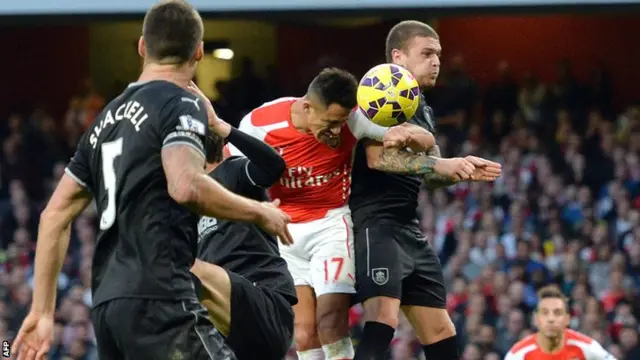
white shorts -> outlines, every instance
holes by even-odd
[[[336,209],[330,210],[324,218],[304,223],[293,223],[288,226],[294,242],[291,246],[280,245],[281,256],[285,259],[296,286],[308,285],[314,289],[317,297],[330,293],[344,293],[351,294],[355,293],[355,265],[353,236],[351,215],[348,206]]]

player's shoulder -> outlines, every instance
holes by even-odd
[[[433,108],[427,104],[426,105],[426,101],[422,107],[423,110],[427,115],[428,120],[432,122],[435,122],[435,116]]]
[[[509,357],[506,359],[524,359],[524,355],[528,353],[537,349],[538,347],[535,334],[532,334],[525,337],[512,346],[508,353]]]
[[[567,341],[576,342],[588,345],[592,344],[595,340],[584,334],[574,330],[570,329],[566,329],[565,332],[565,338]]]
[[[123,95],[129,97],[134,97],[141,100],[146,104],[155,108],[159,114],[166,114],[176,111],[206,114],[206,108],[203,102],[205,100],[172,82],[161,80],[153,80],[153,81],[133,83],[128,86]]]
[[[151,80],[153,81],[141,82],[136,82],[129,84],[123,93],[123,95],[134,95],[147,98],[159,103],[164,103],[173,100],[179,101],[180,97],[187,97],[193,100],[196,96],[192,94],[185,89],[171,82],[162,80]]]
[[[419,126],[431,132],[435,132],[436,125],[436,121],[435,116],[433,109],[429,106],[423,96],[421,95],[420,101],[415,115],[409,120],[409,122]]]
[[[350,111],[349,116],[349,120],[350,122],[355,121],[363,121],[365,120],[370,121],[359,106],[356,106]]]
[[[595,359],[600,360],[615,360],[615,358],[602,347],[602,345],[592,338],[586,335],[579,332],[572,330],[568,329],[564,331],[567,344],[580,348],[584,355],[587,360]]]
[[[294,97],[282,97],[265,103],[250,112],[242,121],[249,121],[254,127],[261,127],[273,125],[281,123],[288,123],[290,116],[290,111],[292,103],[298,99]]]
[[[157,114],[155,122],[161,126],[178,123],[176,130],[187,130],[203,136],[206,134],[207,121],[206,106],[203,101],[208,101],[171,82],[158,80],[138,84],[135,83],[130,85],[138,94],[138,98],[150,105]],[[139,86],[140,88],[136,90],[134,86]]]
[[[279,107],[285,106],[289,106],[294,102],[300,98],[294,97],[281,97],[264,103],[256,109],[275,109]]]

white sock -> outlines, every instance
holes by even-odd
[[[348,360],[353,359],[355,355],[353,345],[351,339],[347,337],[333,343],[325,345],[322,347],[326,356],[326,360]]]
[[[298,358],[300,360],[325,360],[325,356],[324,352],[322,348],[316,348],[318,349],[314,349],[303,351],[299,351],[297,352]]]

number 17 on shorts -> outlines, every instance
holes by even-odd
[[[342,256],[332,256],[319,259],[312,259],[312,265],[311,268],[315,270],[312,274],[312,278],[313,286],[317,296],[328,293],[355,293],[355,279],[354,274],[355,268],[354,259]],[[313,264],[316,260],[318,264]]]

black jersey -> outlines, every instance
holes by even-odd
[[[275,237],[264,232],[257,225],[207,217],[202,217],[198,224],[199,240],[199,258],[203,260],[217,265],[242,276],[253,283],[280,293],[292,304],[298,303],[293,280],[288,270],[286,263],[280,256],[277,241]],[[227,159],[218,165],[210,175],[221,184],[234,193],[260,201],[267,201],[268,197],[265,189],[256,185],[248,174],[250,159],[234,156]]]
[[[361,140],[356,146],[354,162],[352,172],[352,187],[349,205],[351,209],[355,228],[359,227],[371,221],[378,223],[386,221],[403,224],[417,222],[417,216],[418,196],[422,182],[422,176],[415,175],[403,175],[383,172],[369,168],[366,155],[365,143]],[[421,95],[418,111],[408,122],[422,127],[435,134],[435,126],[433,112],[424,99]]]
[[[132,84],[97,116],[81,139],[76,152],[66,170],[67,174],[91,191],[94,196],[100,219],[92,271],[92,288],[94,305],[116,298],[129,297],[179,300],[196,298],[189,271],[197,252],[197,216],[175,202],[169,195],[161,158],[162,148],[180,144],[190,146],[204,155],[203,143],[208,130],[206,109],[196,96],[172,83],[163,80],[144,83]]]

